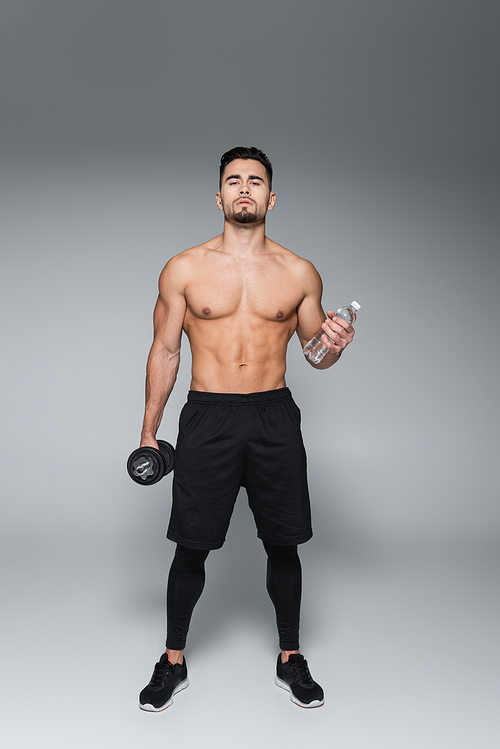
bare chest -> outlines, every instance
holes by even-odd
[[[186,287],[185,294],[189,312],[197,319],[216,319],[241,315],[248,315],[267,320],[285,320],[295,313],[296,309],[302,298],[301,291],[291,274],[282,265],[274,263],[258,263],[251,265],[221,265],[216,267],[200,269]]]

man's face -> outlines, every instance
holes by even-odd
[[[229,163],[223,172],[220,192],[216,193],[217,207],[224,212],[226,220],[239,224],[252,224],[264,221],[267,210],[273,210],[275,202],[275,193],[270,192],[266,169],[259,161],[236,159]]]

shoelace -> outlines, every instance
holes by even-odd
[[[313,680],[308,667],[306,659],[298,661],[289,661],[290,664],[295,671],[297,675],[297,680],[301,685],[306,686],[310,686],[314,684],[314,680]]]
[[[168,672],[172,670],[172,665],[170,662],[164,663],[157,662],[155,665],[154,671],[150,682],[150,686],[155,687],[162,686],[164,680],[167,675],[168,677]]]

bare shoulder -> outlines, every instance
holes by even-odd
[[[217,249],[220,244],[221,237],[216,237],[199,245],[189,248],[174,256],[168,261],[161,272],[159,282],[160,290],[174,287],[183,294],[185,287],[190,281],[201,260],[212,252]]]
[[[312,262],[296,254],[272,240],[267,239],[269,246],[269,250],[274,253],[279,260],[284,263],[297,280],[302,283],[306,292],[315,291],[322,286],[321,277]]]

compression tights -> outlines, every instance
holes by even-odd
[[[299,625],[301,594],[301,565],[296,546],[281,546],[263,542],[268,557],[267,566],[267,589],[276,612],[276,618],[279,636],[279,645],[282,650],[299,650]],[[167,593],[167,648],[171,650],[184,650],[192,612],[203,590],[205,581],[205,561],[210,551],[192,549],[178,545],[174,557],[168,578]]]

